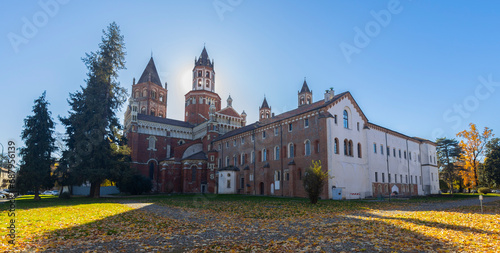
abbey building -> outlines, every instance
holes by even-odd
[[[125,116],[125,133],[132,151],[133,166],[153,180],[154,190],[158,192],[197,193],[221,193],[307,197],[301,181],[312,160],[320,160],[324,171],[328,171],[329,177],[321,198],[352,199],[391,194],[406,195],[419,195],[439,193],[435,143],[420,138],[407,136],[370,122],[349,92],[335,94],[334,89],[327,90],[321,100],[313,101],[313,94],[305,80],[297,96],[297,109],[275,115],[265,97],[259,109],[259,121],[247,125],[245,112],[238,113],[233,107],[231,96],[223,108],[220,96],[216,92],[216,75],[213,62],[204,48],[200,56],[195,59],[192,80],[192,90],[185,95],[184,121],[167,118],[167,82],[162,85],[152,57],[147,65],[138,82],[132,84],[132,94]]]

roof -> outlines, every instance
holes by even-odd
[[[214,139],[214,141],[216,141],[230,137],[243,133],[249,131],[256,129],[261,126],[261,123],[259,122],[255,122],[255,123],[236,129],[225,134]]]
[[[149,61],[138,82],[138,83],[151,82],[160,86],[161,87],[163,87],[160,80],[153,58],[152,56]]]
[[[195,126],[187,122],[177,120],[166,118],[157,117],[149,115],[143,114],[138,114],[137,117],[138,120],[150,121],[153,122],[171,125],[176,126],[189,128],[193,128]]]
[[[231,165],[220,169],[217,170],[219,171],[239,171],[241,170],[237,167]]]
[[[195,59],[195,66],[208,66],[213,68],[213,61],[210,61],[206,48],[204,47],[201,53],[199,58],[197,59]]]
[[[268,104],[267,99],[266,100],[265,96],[262,104],[260,108],[260,109],[265,108],[271,109],[270,108]]]
[[[190,156],[183,159],[181,160],[207,160],[207,158],[206,154],[202,151],[199,152],[194,154]]]
[[[223,109],[217,112],[217,113],[226,115],[234,117],[241,118],[240,114],[239,114],[231,107],[227,107]]]
[[[305,79],[304,80],[303,85],[301,90],[300,93],[305,93],[303,92],[311,93],[311,92],[309,88]]]
[[[281,114],[273,117],[264,123],[260,122],[256,122],[241,128],[236,129],[214,139],[214,141],[218,141],[224,139],[249,131],[253,130],[265,125],[271,124],[278,121],[298,115],[304,113],[317,110],[328,105],[329,105],[345,95],[351,93],[347,92],[343,92],[333,97],[332,99],[325,103],[323,99],[312,104],[302,106],[298,108]]]

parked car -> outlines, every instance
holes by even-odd
[[[0,197],[1,199],[5,199],[7,197],[5,195],[0,193]]]
[[[0,194],[2,194],[4,197],[1,198],[8,198],[6,197],[13,198],[14,196],[14,194],[9,192],[9,190],[8,189],[2,190],[1,189]]]
[[[51,190],[51,195],[58,196],[59,195],[59,191],[57,190],[53,190],[52,192]]]

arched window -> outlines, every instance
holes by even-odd
[[[348,142],[346,138],[344,141],[344,155],[346,155],[347,157],[348,153]]]
[[[339,154],[339,142],[338,138],[335,138],[334,141],[334,152],[335,154]]]
[[[237,162],[237,156],[235,155],[233,155],[233,163],[236,168]]]
[[[149,165],[149,177],[152,181],[154,178],[154,174],[155,166],[154,162],[151,162]]]
[[[202,80],[200,79],[198,79],[198,85],[200,88],[202,84]]]
[[[151,135],[151,136],[148,137],[148,150],[156,150],[155,146],[157,139],[156,137]]]
[[[155,116],[155,109],[151,109],[150,115],[153,116]]]
[[[306,140],[304,144],[305,144],[305,154],[306,156],[310,156],[311,154],[311,144],[309,140]]]
[[[202,71],[200,69],[198,72],[198,77],[202,77]]]
[[[163,102],[163,94],[160,94],[159,97],[159,101],[162,102]]]
[[[349,156],[353,156],[353,144],[352,140],[349,140],[348,145],[348,154]]]
[[[348,114],[347,110],[344,110],[343,113],[344,124],[344,128],[348,129],[349,127],[348,118]]]
[[[192,166],[191,169],[192,176],[191,181],[194,182],[196,181],[197,175],[197,168],[196,166]]]
[[[161,110],[159,113],[159,117],[163,117],[163,112]]]
[[[210,78],[210,72],[208,71],[206,71],[206,78]]]
[[[145,88],[142,92],[142,97],[147,97],[147,91]]]
[[[140,94],[139,90],[136,90],[135,93],[135,98],[138,98]]]
[[[280,148],[279,146],[275,146],[274,151],[274,160],[279,160],[280,158]]]
[[[267,151],[268,150],[264,149],[262,151],[262,161],[267,161]]]
[[[293,158],[294,156],[294,152],[295,152],[294,148],[294,144],[292,143],[290,143],[289,146],[289,151],[288,156],[289,158]]]
[[[206,88],[209,88],[210,86],[210,81],[208,80],[206,80]]]
[[[357,145],[358,158],[362,158],[361,144],[359,142]]]
[[[229,166],[229,156],[226,156],[225,166],[227,166],[225,167]]]

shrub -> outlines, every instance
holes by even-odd
[[[312,204],[316,204],[323,189],[323,187],[328,177],[328,173],[322,171],[321,161],[312,161],[312,165],[307,169],[306,169],[303,181],[303,185],[305,189]]]
[[[129,194],[135,195],[139,195],[143,193],[147,193],[151,191],[153,185],[150,179],[143,176],[144,175],[137,174],[132,175],[132,176],[124,178],[119,182],[117,184],[118,189],[122,192],[131,193]]]
[[[491,193],[491,189],[486,187],[482,187],[478,189],[479,194],[480,193],[483,194]]]

